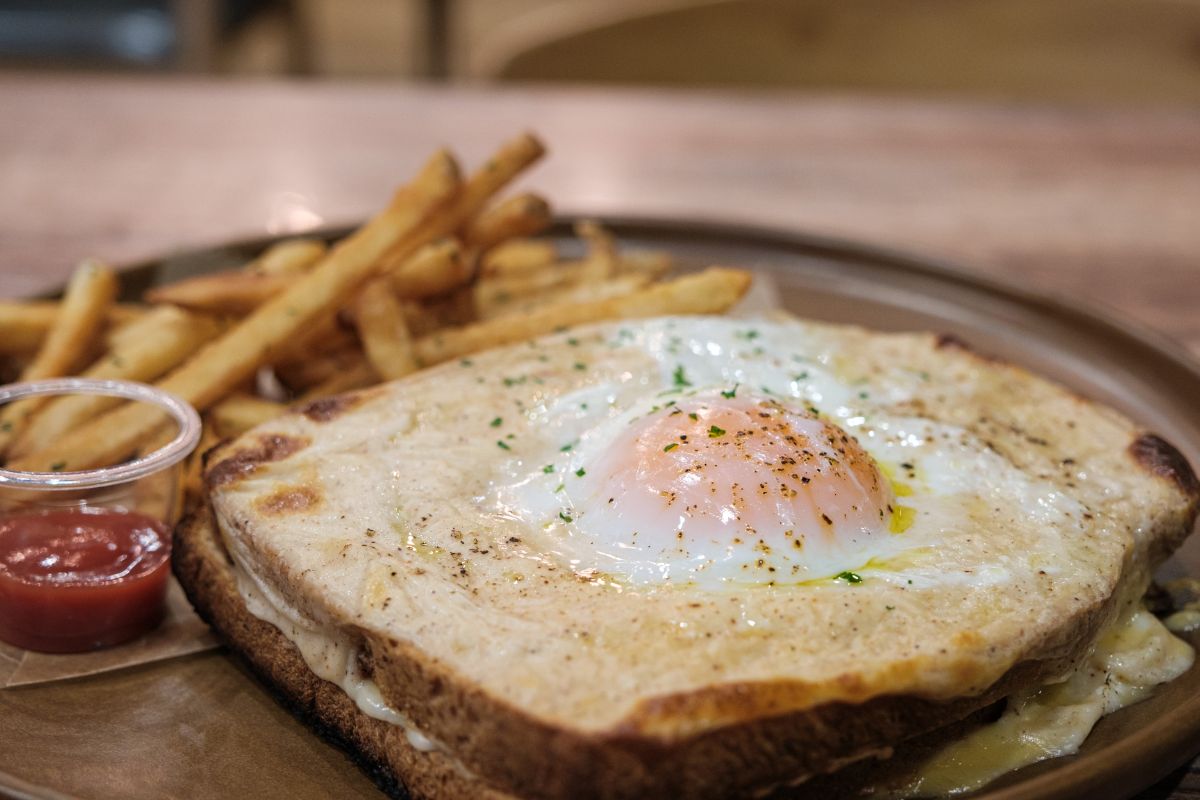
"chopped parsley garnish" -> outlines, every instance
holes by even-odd
[[[739,388],[740,384],[735,384],[733,388],[727,391],[722,391],[721,393],[722,397],[729,399],[736,397],[736,393],[738,388]]]
[[[717,438],[724,435],[726,432],[725,430],[715,425],[711,425],[708,434],[710,438]]]
[[[862,582],[862,577],[856,573],[849,571],[844,571],[835,576],[836,579],[844,581],[851,584],[857,584]]]
[[[459,361],[461,367],[467,367],[472,366],[473,362],[469,359],[464,358]]]
[[[510,446],[502,440],[497,440],[496,445],[504,450],[511,450]]]
[[[896,607],[892,605],[885,605],[885,610],[889,611],[893,611]]]
[[[579,371],[583,371],[587,369],[586,363],[580,362],[575,362],[573,366],[575,370]]]
[[[571,337],[566,340],[567,344],[571,346],[578,346],[580,343],[578,339]]]
[[[674,385],[678,388],[689,387],[693,385],[687,378],[683,365],[677,365],[673,374]]]
[[[0,431],[7,432],[12,432],[13,424],[10,420],[0,424]]]
[[[63,471],[67,465],[65,461],[54,462],[50,467],[51,471],[56,472]]]
[[[527,381],[527,376],[521,376],[516,378],[510,377],[503,378],[503,382],[506,387],[510,387],[522,384]]]
[[[543,467],[543,473],[548,474],[552,473],[554,470],[554,466],[549,464]]]
[[[694,412],[692,412],[688,414],[689,418],[694,421],[698,420],[698,414]]]
[[[571,451],[573,447],[573,443],[569,443],[564,445],[560,448],[560,452],[567,452]]]
[[[564,512],[560,511],[558,515],[564,522],[569,523],[573,522],[573,518],[569,515]]]
[[[663,448],[663,452],[668,452],[678,447],[678,443],[670,443]]]
[[[561,483],[554,489],[554,493],[558,493],[564,490],[565,488],[565,484]]]
[[[583,468],[581,468],[575,471],[575,475],[578,477],[582,477],[586,475],[586,470]]]
[[[809,379],[809,372],[805,371],[794,376],[794,381],[801,381]]]
[[[734,334],[738,337],[749,341],[755,339],[759,336],[759,331],[752,329]]]
[[[869,393],[866,391],[861,391],[857,394],[860,399],[866,399],[869,397]]]
[[[503,423],[503,419],[500,417],[495,417],[490,423],[490,427],[499,427]]]

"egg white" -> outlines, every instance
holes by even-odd
[[[581,574],[637,585],[696,585],[711,588],[834,580],[879,580],[914,586],[950,583],[984,586],[1008,580],[1002,552],[986,568],[947,570],[938,555],[970,543],[980,518],[1011,514],[1051,525],[1081,525],[1081,506],[1048,483],[1027,475],[965,430],[899,411],[926,390],[927,377],[898,368],[849,381],[841,372],[835,350],[818,336],[798,337],[795,325],[721,318],[652,320],[580,339],[564,333],[580,358],[570,366],[582,375],[577,389],[553,396],[533,392],[523,411],[536,442],[522,442],[521,455],[502,459],[483,505],[525,525],[536,547]],[[694,536],[661,529],[667,523],[652,517],[640,526],[636,516],[611,513],[623,501],[596,484],[596,469],[630,426],[675,404],[729,396],[730,392],[821,418],[852,435],[892,483],[899,524],[888,519],[881,530],[829,547],[807,546],[802,552],[749,539],[741,543]],[[613,348],[636,348],[649,357],[656,368],[593,379],[589,365]],[[1049,545],[1042,557],[1047,572],[1070,559]]]

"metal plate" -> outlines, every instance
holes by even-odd
[[[1174,443],[1194,463],[1200,463],[1200,416],[1193,410],[1200,393],[1200,367],[1180,348],[1159,336],[1077,303],[1048,297],[956,267],[886,250],[812,236],[698,222],[614,219],[607,222],[625,246],[668,249],[686,266],[739,264],[773,276],[788,310],[815,319],[863,324],[880,330],[929,330],[956,334],[978,350],[1019,363],[1119,409]],[[0,790],[28,798],[210,798],[236,796],[298,800],[330,796],[380,798],[370,781],[339,752],[322,742],[275,704],[265,690],[227,656],[219,651],[63,683],[0,691]],[[1128,797],[1158,780],[1200,750],[1200,669],[1199,665],[1148,700],[1101,720],[1077,756],[1044,762],[1010,774],[973,796],[983,800],[1098,800]],[[273,240],[264,237],[132,266],[124,274],[124,292],[134,298],[149,285],[243,263]],[[1165,575],[1200,574],[1200,536],[1189,542],[1164,568]],[[551,234],[566,238],[570,227],[563,222]],[[345,231],[324,231],[331,238]]]

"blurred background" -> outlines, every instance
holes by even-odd
[[[289,76],[305,79],[404,79],[452,82],[539,82],[781,88],[972,97],[1034,102],[1195,107],[1200,103],[1200,0],[673,0],[10,0],[0,0],[0,68],[137,72],[238,77]]]

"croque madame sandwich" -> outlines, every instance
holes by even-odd
[[[1055,681],[1061,698],[1085,709],[1063,733],[1066,752],[1099,717],[1187,670],[1193,654],[1140,605],[1152,571],[1192,530],[1200,487],[1178,451],[1113,411],[1009,364],[982,358],[950,339],[924,334],[890,334],[790,320],[670,317],[583,326],[425,370],[399,381],[310,405],[218,447],[207,456],[205,500],[176,532],[175,571],[197,609],[292,709],[344,745],[389,787],[419,797],[605,798],[798,796],[860,791],[868,774],[876,791],[900,796],[970,789],[993,777],[997,764],[951,776],[934,761],[914,772],[880,778],[874,765],[937,731],[1002,739],[1014,713],[1053,718],[1054,697],[1038,688]],[[1009,712],[984,725],[979,714],[1007,697]],[[1018,753],[1011,767],[1054,753]]]

